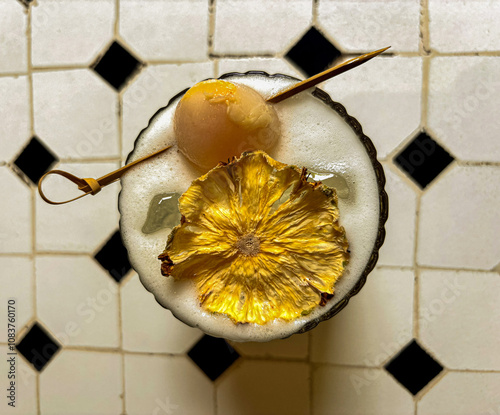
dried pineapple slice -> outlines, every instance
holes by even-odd
[[[248,152],[228,163],[222,163],[195,181],[179,200],[179,208],[182,215],[181,224],[174,228],[168,239],[165,251],[160,256],[162,274],[177,279],[193,279],[198,290],[200,305],[209,311],[229,316],[236,323],[251,323],[264,324],[275,319],[289,321],[309,313],[318,305],[324,305],[333,294],[335,281],[341,276],[348,261],[348,245],[344,230],[338,223],[339,214],[335,190],[316,182],[307,182],[306,170],[275,161],[262,151]]]

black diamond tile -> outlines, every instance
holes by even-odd
[[[121,89],[129,78],[142,66],[142,63],[125,49],[119,43],[114,41],[104,55],[93,65],[93,69],[103,78],[117,90]]]
[[[37,184],[40,178],[58,159],[35,135],[14,162],[14,163],[33,183]]]
[[[315,28],[311,27],[307,33],[291,48],[285,56],[291,61],[305,72],[307,76],[312,76],[328,68],[337,58],[341,56],[341,52],[333,45]]]
[[[131,268],[128,257],[127,251],[123,244],[120,232],[116,231],[101,249],[94,257],[100,264],[104,268],[108,271],[111,276],[118,282],[126,275]]]
[[[28,8],[30,3],[32,3],[33,0],[18,0],[19,2],[20,3],[27,8]]]
[[[52,358],[55,353],[59,350],[60,346],[57,341],[52,338],[38,323],[35,323],[21,341],[16,346],[17,350],[40,372]]]
[[[239,358],[239,354],[223,339],[213,337],[206,335],[199,340],[188,353],[188,355],[203,371],[211,380],[215,380]]]
[[[395,163],[403,170],[423,189],[438,176],[443,170],[447,166],[455,159],[427,134],[423,131],[396,156]]]
[[[417,342],[414,340],[407,346],[384,367],[388,372],[414,395],[415,395],[431,381],[436,376],[443,370],[443,367],[422,349]]]

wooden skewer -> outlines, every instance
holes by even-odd
[[[322,82],[347,71],[364,63],[390,48],[390,46],[385,48],[365,54],[342,63],[313,76],[305,80],[291,86],[283,91],[280,92],[267,99],[267,102],[273,103],[277,103],[314,86]]]
[[[120,179],[121,176],[132,167],[148,159],[157,156],[173,146],[167,146],[167,147],[138,159],[124,166],[97,179],[89,178],[80,178],[62,170],[52,170],[44,174],[40,179],[38,183],[38,191],[43,200],[48,203],[54,205],[59,205],[68,203],[81,198],[89,194],[94,195],[98,193],[101,189],[101,188],[114,182]],[[47,198],[42,190],[42,183],[46,177],[53,174],[59,175],[71,181],[77,185],[79,190],[83,191],[84,193],[72,199],[64,201],[53,201]]]
[[[68,203],[81,198],[89,194],[94,195],[98,193],[103,187],[118,180],[127,170],[141,162],[157,155],[169,149],[171,145],[154,153],[148,155],[126,165],[98,179],[88,178],[80,178],[62,170],[53,170],[44,174],[39,181],[38,186],[38,190],[43,200],[49,204],[58,205]],[[314,86],[324,81],[360,65],[381,53],[390,48],[390,46],[385,48],[357,57],[336,66],[298,83],[282,91],[267,99],[267,102],[277,103]],[[42,183],[46,177],[52,174],[56,174],[66,178],[76,184],[79,190],[83,191],[84,193],[72,199],[64,201],[53,201],[47,198],[42,190]]]

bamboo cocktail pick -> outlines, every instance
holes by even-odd
[[[43,200],[48,203],[54,205],[59,205],[71,202],[81,198],[89,194],[96,195],[101,189],[101,188],[116,181],[127,171],[132,167],[146,160],[156,156],[168,150],[172,146],[168,146],[163,149],[138,159],[98,179],[88,178],[79,178],[67,172],[60,170],[52,170],[44,174],[40,179],[38,185],[38,190]],[[83,194],[67,201],[56,202],[51,200],[46,197],[42,190],[42,183],[45,178],[52,174],[56,174],[66,178],[78,185],[78,189],[84,192]]]
[[[267,99],[267,102],[274,103],[278,103],[290,97],[314,86],[324,81],[343,73],[364,63],[390,48],[390,46],[385,48],[362,55],[349,60],[324,71],[296,84],[295,84]]]
[[[38,190],[42,199],[46,202],[53,205],[60,205],[77,200],[89,194],[95,195],[105,186],[119,180],[122,175],[132,167],[144,161],[160,154],[173,146],[168,146],[156,152],[138,159],[98,179],[88,178],[80,178],[61,170],[52,170],[44,174],[40,179],[38,185]],[[333,67],[309,78],[303,81],[297,83],[267,99],[266,101],[272,103],[278,103],[288,98],[314,86],[322,82],[345,72],[362,64],[390,48],[391,46],[356,57]],[[66,201],[53,201],[47,198],[42,190],[42,183],[46,177],[53,174],[56,174],[66,178],[77,185],[79,190],[85,192],[81,195]]]

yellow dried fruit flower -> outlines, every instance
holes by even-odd
[[[335,190],[316,182],[307,182],[307,170],[277,162],[262,151],[248,152],[226,163],[222,163],[195,181],[179,200],[179,208],[182,215],[181,224],[174,228],[168,239],[165,251],[160,255],[162,274],[179,279],[194,279],[201,306],[210,312],[228,315],[234,322],[264,324],[275,319],[289,321],[306,314],[332,297],[335,283],[342,274],[348,259],[348,245],[344,230],[338,223],[339,214]]]

